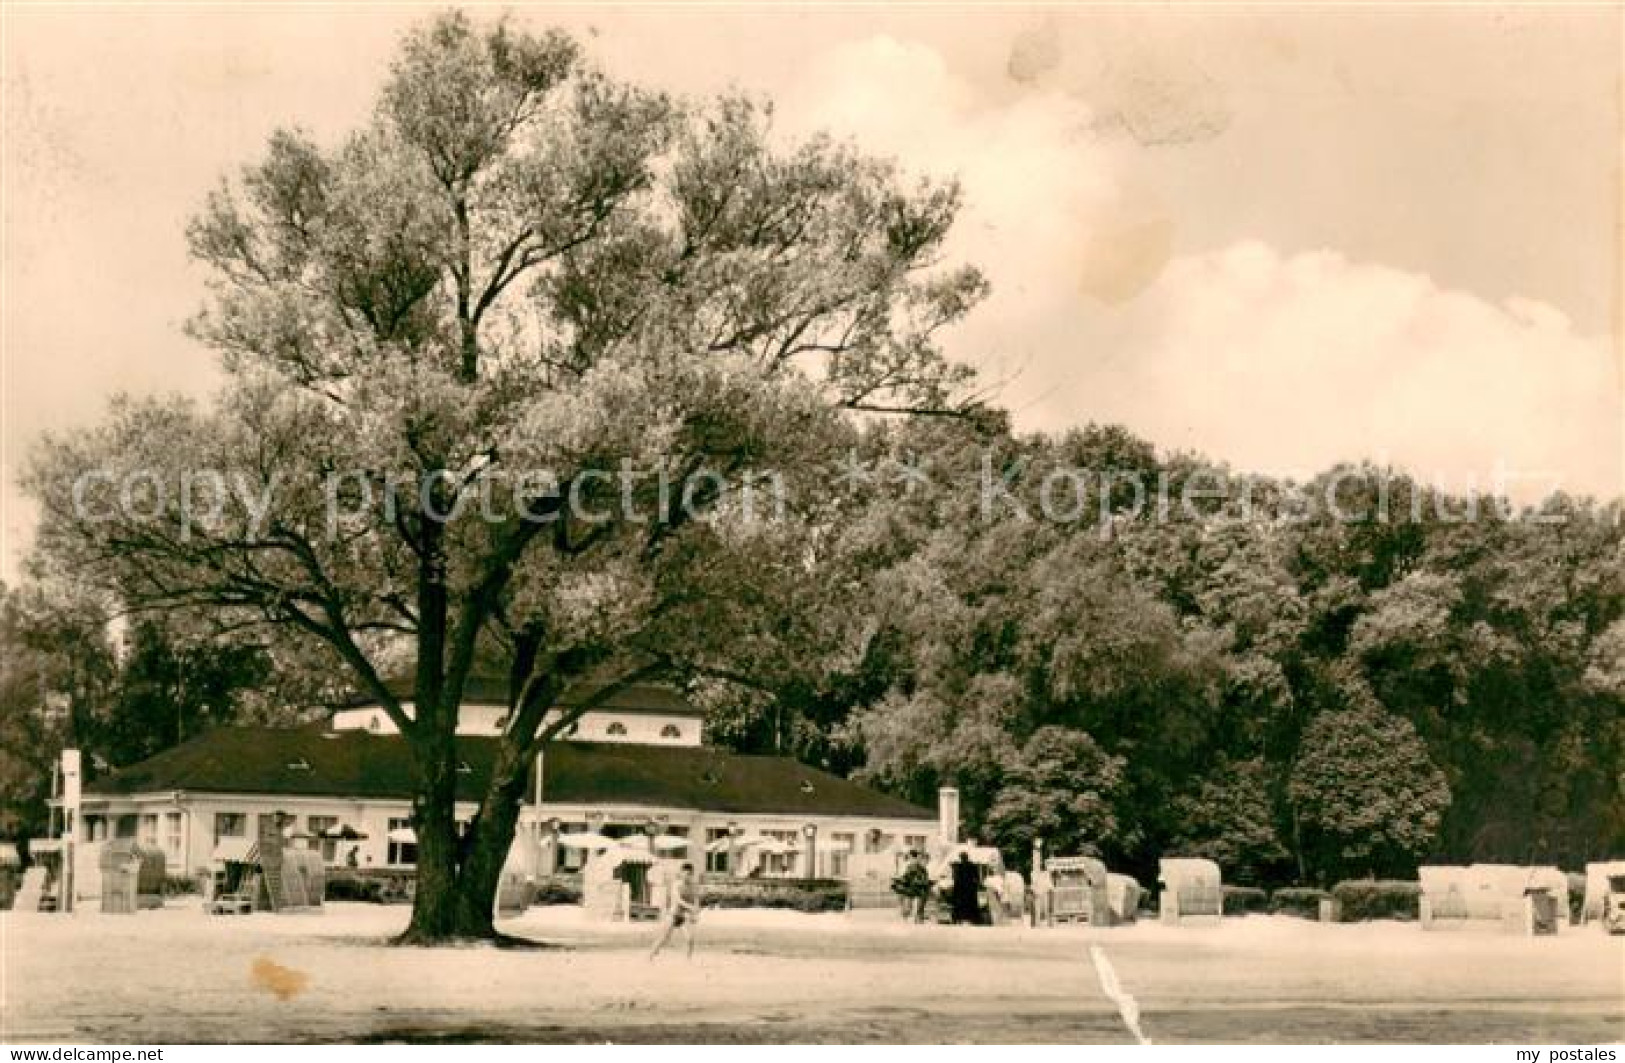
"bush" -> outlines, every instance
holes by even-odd
[[[352,875],[331,875],[326,879],[324,895],[325,901],[356,901],[368,903],[383,903],[383,882],[378,879],[363,878]]]
[[[764,880],[730,879],[720,882],[706,882],[701,889],[703,907],[722,908],[760,908],[785,909],[806,912],[843,911],[847,909],[848,887],[843,880]]]
[[[1268,897],[1263,889],[1253,887],[1226,885],[1222,887],[1222,911],[1225,916],[1239,916],[1249,914],[1262,914],[1266,912]]]
[[[1327,878],[1352,873],[1412,873],[1418,857],[1430,850],[1452,796],[1445,776],[1431,758],[1426,744],[1409,721],[1386,710],[1363,680],[1349,680],[1344,691],[1349,707],[1320,713],[1305,728],[1287,785],[1288,803],[1299,827],[1301,856],[1310,871]]]
[[[1338,922],[1355,922],[1385,919],[1412,921],[1419,919],[1420,883],[1411,881],[1360,880],[1340,882],[1330,891],[1338,909]]]
[[[200,885],[197,879],[191,876],[165,875],[162,893],[166,897],[198,894],[200,890]]]
[[[579,884],[553,879],[547,879],[538,883],[531,903],[536,906],[581,904],[582,899],[582,890]]]
[[[1291,915],[1311,919],[1318,919],[1321,901],[1329,899],[1332,895],[1321,889],[1309,887],[1284,887],[1274,891],[1270,896],[1269,905],[1269,912]]]

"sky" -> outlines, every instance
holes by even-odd
[[[1166,450],[1196,449],[1242,470],[1305,476],[1343,459],[1389,462],[1446,487],[1487,486],[1499,476],[1525,501],[1554,487],[1608,498],[1625,492],[1625,374],[1621,360],[1621,9],[1606,7],[1273,8],[564,6],[509,6],[519,22],[571,28],[610,72],[687,95],[740,89],[774,98],[786,137],[827,128],[920,173],[959,177],[967,203],[950,249],[988,274],[994,294],[944,342],[951,355],[979,367],[1024,431],[1119,422]],[[3,8],[3,255],[0,262],[0,580],[15,581],[35,517],[14,480],[39,434],[94,424],[115,392],[207,394],[219,381],[213,355],[183,336],[183,322],[201,306],[205,276],[185,255],[184,226],[210,189],[255,158],[274,128],[299,125],[330,144],[364,120],[400,33],[433,7],[47,5]]]

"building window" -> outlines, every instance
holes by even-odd
[[[307,831],[314,837],[311,846],[321,852],[324,863],[333,864],[337,859],[337,839],[326,836],[326,832],[338,826],[338,816],[320,816],[312,815],[307,818]]]
[[[144,814],[140,817],[138,839],[142,846],[156,848],[158,844],[158,814]]]
[[[387,863],[394,865],[415,865],[417,849],[415,842],[399,842],[392,840],[388,844]],[[398,830],[411,830],[411,822],[409,818],[392,818],[388,822],[388,831],[392,833]]]
[[[790,877],[794,875],[797,862],[801,855],[801,832],[797,829],[780,830],[766,829],[761,832],[763,836],[779,843],[781,851],[764,851],[760,853],[760,864],[763,876],[771,877]]]
[[[927,847],[927,835],[906,835],[904,838],[904,848],[909,851],[914,851],[925,852]]]
[[[584,866],[587,855],[585,850],[572,847],[556,846],[556,870],[569,873],[580,871]],[[584,833],[590,830],[590,824],[583,822],[566,822],[561,825],[559,833],[565,835]]]
[[[178,854],[182,851],[183,839],[183,821],[181,812],[168,812],[165,816],[165,828],[164,847],[170,854]]]
[[[833,833],[826,863],[827,875],[834,878],[846,878],[848,874],[848,858],[854,847],[856,836],[852,833]]]
[[[660,733],[662,738],[671,739],[681,739],[681,730],[677,725],[671,724],[667,724],[662,729]]]
[[[613,737],[621,737],[626,736],[628,732],[626,727],[623,723],[617,722],[611,722],[606,729],[606,735]]]
[[[731,873],[730,860],[730,847],[728,843],[731,831],[725,828],[707,828],[706,834],[705,870],[710,873],[724,874]]]
[[[222,839],[246,837],[247,823],[246,815],[242,813],[216,813],[214,827],[214,839],[217,846]]]
[[[132,840],[137,837],[138,823],[138,817],[132,813],[117,816],[114,824],[115,830],[114,837],[118,839],[128,839]]]

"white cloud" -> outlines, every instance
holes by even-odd
[[[1307,475],[1344,459],[1392,462],[1445,485],[1487,484],[1498,469],[1555,477],[1566,490],[1612,496],[1623,490],[1620,379],[1609,340],[1579,334],[1557,308],[1520,297],[1498,303],[1438,286],[1426,274],[1352,261],[1333,251],[1288,254],[1255,241],[1173,258],[1176,229],[1145,180],[1131,144],[1097,135],[1099,119],[1079,97],[1043,87],[996,99],[959,77],[932,47],[881,36],[843,45],[815,58],[782,110],[792,133],[823,127],[848,132],[865,148],[895,155],[912,171],[960,176],[968,201],[953,251],[987,271],[995,294],[949,342],[952,350],[998,377],[1020,372],[1003,396],[1025,428],[1060,428],[1090,420],[1123,423],[1164,448],[1194,448],[1248,470]],[[1532,478],[1514,487],[1523,499],[1543,493],[1548,481]]]
[[[1557,478],[1565,490],[1611,496],[1621,491],[1621,383],[1613,349],[1605,338],[1578,335],[1564,315],[1548,305],[1516,297],[1500,304],[1436,286],[1427,276],[1350,260],[1331,251],[1286,255],[1259,243],[1245,242],[1216,252],[1176,258],[1136,307],[1112,407],[1091,413],[1122,420],[1163,446],[1191,446],[1251,470],[1304,473],[1344,460],[1367,458],[1392,462],[1445,485],[1487,484],[1498,468],[1531,476],[1516,493],[1530,499]]]

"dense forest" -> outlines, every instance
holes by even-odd
[[[845,662],[764,693],[712,688],[716,740],[747,750],[784,750],[929,803],[940,784],[961,788],[969,830],[1020,856],[1037,834],[1055,851],[1094,851],[1145,875],[1162,853],[1211,856],[1241,883],[1327,882],[1351,875],[1410,875],[1419,860],[1581,863],[1625,848],[1625,546],[1618,507],[1558,496],[1519,511],[1494,497],[1438,492],[1395,471],[1361,465],[1331,470],[1306,483],[1240,475],[1191,455],[1159,456],[1151,445],[1115,427],[1016,438],[1001,428],[953,423],[875,432],[869,441],[877,502],[850,528],[863,605]]]

